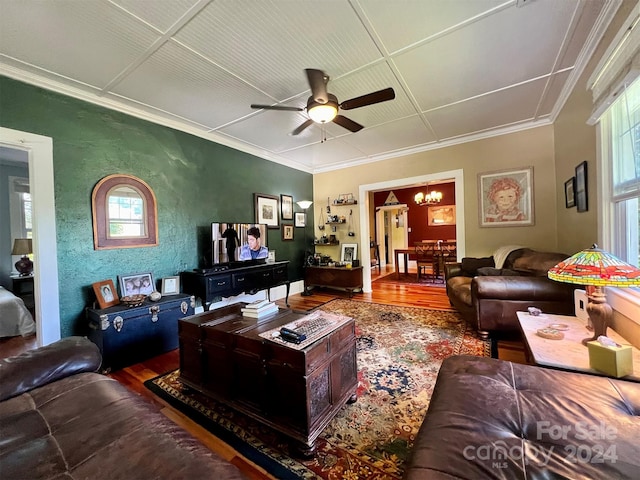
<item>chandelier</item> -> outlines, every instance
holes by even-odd
[[[426,195],[421,192],[419,192],[415,195],[414,200],[417,205],[422,206],[432,205],[440,203],[443,197],[442,193],[434,190],[426,194]]]

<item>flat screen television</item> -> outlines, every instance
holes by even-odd
[[[267,224],[225,223],[217,222],[211,224],[212,254],[211,261],[212,265],[227,264],[233,265],[239,263],[244,264],[250,262],[261,263],[266,261],[268,255],[267,242]],[[259,233],[259,241],[262,248],[253,251],[253,256],[247,247],[250,241],[249,234],[253,233],[251,240],[252,243],[255,237],[255,233]]]

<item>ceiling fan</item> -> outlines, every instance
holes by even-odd
[[[306,110],[310,118],[297,127],[291,134],[298,135],[314,122],[323,124],[331,121],[354,133],[364,128],[364,126],[338,113],[339,109],[348,110],[384,102],[395,98],[394,88],[388,88],[350,99],[339,103],[337,97],[327,91],[327,84],[330,77],[320,70],[314,69],[305,69],[312,94],[308,99],[306,108],[272,105],[251,104],[251,108],[290,111],[302,111]]]

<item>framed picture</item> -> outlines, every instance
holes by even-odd
[[[93,290],[95,294],[100,308],[102,309],[107,308],[111,306],[119,304],[119,299],[114,286],[113,282],[111,279],[98,282],[92,284]]]
[[[357,259],[357,250],[358,244],[342,244],[341,249],[341,263],[351,263]]]
[[[279,228],[279,217],[278,213],[279,209],[278,202],[278,197],[270,195],[256,193],[254,194],[255,206],[255,213],[256,223],[262,224],[266,224],[268,228]]]
[[[294,226],[289,224],[283,224],[282,227],[282,240],[284,241],[293,240],[294,238]]]
[[[161,289],[161,295],[171,295],[180,293],[180,276],[172,276],[168,277],[162,278]]]
[[[566,208],[570,208],[576,206],[574,191],[575,187],[575,177],[571,177],[570,179],[566,181],[564,185],[565,195],[565,202]]]
[[[151,273],[140,273],[121,276],[118,277],[119,281],[120,290],[122,297],[139,294],[149,295],[151,293],[155,290],[155,286],[152,275]]]
[[[587,161],[584,161],[575,167],[575,201],[578,212],[584,212],[588,211],[588,207],[587,166]]]
[[[293,220],[294,216],[293,215],[293,197],[288,195],[281,194],[281,215],[283,220]]]
[[[441,206],[428,206],[428,226],[452,225],[456,225],[455,205],[445,205]]]
[[[302,212],[295,213],[295,227],[306,227],[306,213]]]
[[[495,172],[482,173],[478,175],[479,215],[480,227],[530,226],[534,224],[533,173],[533,167]]]

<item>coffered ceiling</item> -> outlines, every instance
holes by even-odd
[[[82,0],[0,0],[0,74],[52,89],[161,123],[304,171],[319,172],[396,156],[553,122],[619,4],[618,0]],[[340,113],[366,127],[356,134],[330,122],[324,131],[317,123],[296,136],[289,134],[307,119],[306,112],[250,109],[252,103],[304,107],[310,94],[304,68],[322,69],[331,77],[327,89],[342,101],[391,86],[397,95],[394,100]]]

